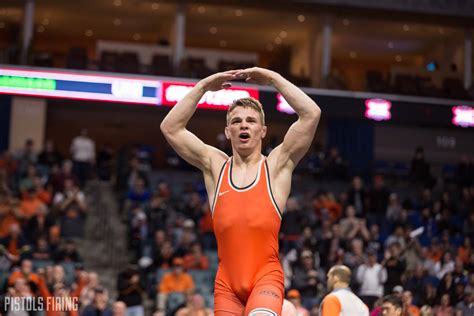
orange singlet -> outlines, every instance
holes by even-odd
[[[232,182],[232,156],[224,165],[221,170],[212,207],[213,215],[213,224],[218,246],[219,267],[217,272],[215,284],[215,312],[216,316],[225,315],[252,315],[256,313],[265,313],[269,315],[281,315],[284,293],[284,277],[279,258],[278,237],[281,220],[281,214],[272,195],[266,158],[262,158],[255,180],[249,185],[243,188],[236,187]]]

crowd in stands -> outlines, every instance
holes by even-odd
[[[118,300],[111,305],[108,290],[103,287],[96,272],[85,270],[78,248],[84,237],[84,226],[88,211],[87,199],[83,189],[88,176],[90,166],[95,162],[95,151],[93,141],[87,137],[87,132],[83,131],[71,144],[71,160],[61,154],[56,150],[52,141],[46,141],[44,148],[40,152],[32,139],[26,140],[22,149],[13,153],[6,151],[1,154],[0,161],[0,314],[20,316],[27,315],[38,315],[53,316],[66,315],[73,316],[77,315],[94,316],[99,312],[105,315],[125,315],[127,306]]]
[[[472,246],[474,239],[474,208],[473,163],[468,161],[460,163],[453,182],[439,184],[432,174],[422,148],[417,148],[408,171],[409,183],[404,187],[392,179],[376,174],[367,181],[358,176],[353,176],[336,148],[329,148],[327,155],[319,152],[310,153],[303,163],[303,173],[316,175],[324,182],[336,180],[339,186],[330,190],[318,187],[318,182],[308,176],[308,184],[303,191],[294,191],[288,200],[281,227],[280,240],[281,261],[285,272],[285,286],[288,296],[305,315],[318,315],[320,302],[326,293],[326,273],[331,266],[343,263],[353,270],[352,288],[378,316],[383,295],[394,294],[402,297],[407,310],[406,315],[419,315],[423,309],[422,315],[453,315],[458,310],[474,310],[474,252]],[[179,314],[180,309],[190,305],[192,295],[203,295],[208,307],[212,307],[212,292],[214,276],[217,268],[216,247],[212,232],[212,222],[205,190],[201,181],[190,183],[185,179],[172,184],[159,171],[152,173],[146,167],[142,168],[138,157],[132,157],[129,172],[124,182],[125,199],[123,211],[130,230],[130,243],[133,247],[149,297],[155,299],[157,313]],[[169,150],[167,159],[171,167],[188,171],[189,167]]]

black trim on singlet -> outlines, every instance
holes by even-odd
[[[218,191],[221,181],[223,172],[228,161],[226,161],[221,168],[220,172],[219,173],[218,180],[216,184],[215,193],[212,203],[211,208],[211,213],[212,215],[214,208],[216,200],[217,202],[217,197]]]
[[[270,177],[270,173],[268,165],[266,158],[264,162],[265,163],[266,175],[271,198],[281,218],[283,215],[277,204],[273,194],[271,184]]]
[[[248,185],[244,187],[238,187],[233,183],[232,176],[233,156],[232,158],[231,156],[230,168],[229,175],[230,183],[233,188],[237,190],[244,190],[250,187],[256,182],[258,175],[260,171],[261,166],[259,164],[259,170],[258,168],[257,173],[255,179]]]

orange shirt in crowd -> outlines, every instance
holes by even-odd
[[[410,316],[420,316],[420,310],[417,306],[413,305],[410,305],[407,309],[407,315]]]
[[[40,276],[35,273],[31,273],[27,276],[26,276],[20,271],[13,271],[8,279],[8,284],[11,286],[13,286],[18,279],[23,278],[27,280],[28,282],[30,281],[34,283],[39,286],[40,284]]]
[[[469,260],[471,254],[471,250],[469,249],[467,249],[463,246],[458,249],[457,257],[465,264],[467,264]]]
[[[28,219],[34,216],[35,215],[37,210],[43,203],[38,197],[33,197],[35,198],[27,199],[22,199],[19,210],[21,215],[27,218]]]
[[[0,218],[0,238],[4,238],[9,234],[11,225],[16,224],[18,224],[18,221],[15,216],[10,213]]]
[[[199,259],[194,256],[195,255],[189,254],[184,257],[184,266],[186,269],[190,269],[207,270],[209,267],[209,262],[207,256],[203,255],[199,258]]]
[[[194,288],[194,283],[191,276],[187,272],[183,272],[179,275],[173,272],[169,272],[164,274],[161,281],[159,285],[159,292],[165,294],[175,292],[179,292],[183,293]]]

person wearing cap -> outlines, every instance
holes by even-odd
[[[327,285],[329,293],[323,300],[321,306],[321,316],[369,316],[369,308],[350,290],[349,286],[352,274],[350,268],[344,265],[336,265],[330,269],[327,275]]]
[[[402,316],[403,314],[403,304],[402,300],[399,295],[391,294],[393,295],[388,295],[384,297],[382,301],[382,305],[381,316]]]
[[[366,303],[369,308],[372,308],[375,302],[378,298],[382,297],[384,293],[384,289],[383,285],[387,279],[387,273],[386,269],[382,265],[377,262],[377,255],[375,251],[371,249],[367,250],[368,256],[365,263],[359,266],[357,271],[356,278],[360,285],[359,294],[362,300]]]
[[[157,306],[160,311],[164,311],[166,306],[167,295],[171,293],[182,293],[184,294],[188,291],[194,289],[194,283],[191,275],[187,273],[184,269],[184,261],[181,257],[177,257],[173,259],[173,267],[172,271],[165,273],[162,278],[158,286]]]
[[[301,305],[301,296],[299,291],[295,289],[293,289],[287,292],[287,299],[295,306],[296,312],[295,316],[309,316],[309,311]]]

